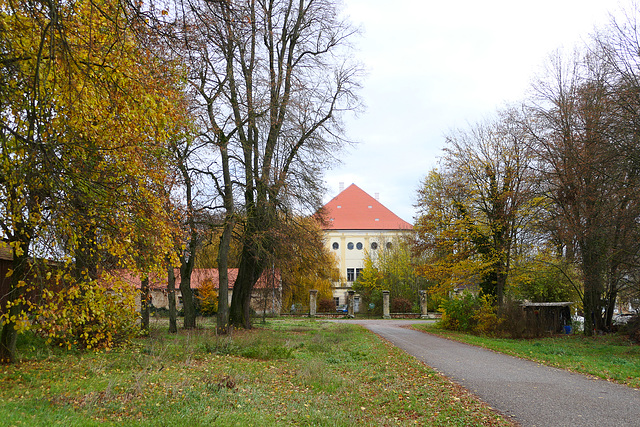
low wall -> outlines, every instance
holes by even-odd
[[[390,317],[393,319],[417,319],[421,318],[421,313],[390,313]],[[343,318],[348,315],[345,313],[316,313],[315,318]],[[281,313],[279,317],[309,317],[309,312],[304,313]],[[370,316],[358,313],[354,317],[364,319],[377,319],[382,317],[380,316]],[[441,313],[429,313],[429,319],[437,319],[441,318]]]

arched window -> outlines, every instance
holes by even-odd
[[[370,246],[372,250],[377,250],[378,248],[378,243],[376,242],[372,242]]]
[[[349,250],[353,250],[354,248],[354,244],[353,242],[349,242],[347,245],[347,247]]]
[[[386,245],[386,249],[390,249],[389,250],[392,248],[392,244],[391,242],[387,242]]]
[[[359,241],[356,245],[356,247],[358,250],[362,250],[363,248],[363,244],[360,242]]]
[[[338,242],[334,242],[332,245],[333,250],[338,250],[339,248],[339,244]]]

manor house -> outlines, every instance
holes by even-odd
[[[333,296],[337,306],[347,303],[348,291],[363,269],[365,256],[369,254],[374,260],[383,250],[389,250],[398,243],[401,237],[411,232],[413,228],[411,224],[401,219],[378,201],[378,197],[372,197],[354,184],[342,190],[343,184],[341,184],[341,192],[324,206],[323,210],[325,215],[326,223],[323,228],[326,234],[325,242],[330,251],[335,255],[340,270],[340,282],[334,282]],[[359,299],[356,295],[354,306],[354,311],[359,312]]]

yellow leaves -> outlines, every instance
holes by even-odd
[[[9,244],[13,249],[15,256],[19,256],[17,257],[24,255],[24,250],[22,246],[22,242],[18,241],[11,241]]]
[[[36,313],[37,323],[34,327],[38,333],[47,338],[47,342],[69,349],[76,347],[95,350],[111,347],[119,343],[128,341],[136,332],[136,325],[137,313],[132,289],[116,285],[108,289],[95,282],[74,283],[58,293],[44,292],[43,297],[44,303],[38,309]]]
[[[7,312],[1,315],[0,316],[0,324],[6,324],[13,325],[13,327],[18,333],[23,332],[27,330],[31,327],[31,323],[28,317],[28,313],[25,311],[21,311],[16,314],[11,314],[11,311],[9,310],[10,304],[7,307]],[[18,304],[15,301],[14,306]]]
[[[213,282],[209,278],[202,283],[202,284],[198,292],[197,297],[200,302],[200,311],[204,314],[213,314],[217,312],[218,306],[218,293],[215,289]]]
[[[175,135],[174,129],[183,125],[167,121],[166,117],[181,117],[181,103],[175,102],[181,95],[171,69],[160,61],[150,61],[147,47],[136,44],[136,39],[128,35],[129,28],[113,24],[121,21],[123,11],[116,0],[100,1],[100,13],[96,13],[95,2],[81,2],[56,10],[59,25],[66,38],[62,44],[56,38],[59,32],[51,32],[50,37],[42,37],[49,18],[48,3],[39,8],[30,8],[24,1],[12,5],[12,14],[0,13],[3,33],[13,55],[24,59],[17,64],[5,102],[8,119],[0,118],[19,138],[9,138],[0,149],[0,166],[4,178],[6,171],[11,172],[5,180],[13,192],[11,207],[3,206],[9,222],[20,224],[27,222],[35,228],[45,225],[37,209],[25,208],[34,194],[47,193],[42,188],[82,176],[78,182],[63,182],[89,194],[91,183],[100,180],[100,200],[111,202],[122,211],[109,216],[131,219],[132,201],[137,200],[141,210],[147,209],[148,217],[161,217],[163,213],[157,190],[164,184],[166,168],[161,149],[170,135]],[[46,148],[60,157],[65,174],[39,167],[37,148],[24,149],[30,127],[27,118],[35,95],[41,111],[56,111],[52,117],[38,117],[42,123],[38,137]],[[63,223],[55,225],[70,237],[71,246],[77,245],[74,218],[64,217],[72,214],[66,210],[51,217]],[[117,258],[131,257],[130,245],[123,240],[113,239],[110,245],[99,245]],[[35,94],[20,89],[39,78],[39,93]],[[113,193],[104,196],[104,188],[117,188],[122,200],[117,200]],[[42,171],[42,177],[29,177],[30,183],[25,176],[35,170]],[[41,40],[46,56],[37,55]],[[15,242],[17,255],[22,255],[24,250]],[[164,73],[155,73],[161,64],[164,68]],[[168,123],[162,130],[157,126],[160,122]],[[154,221],[157,230],[162,221]],[[36,65],[36,57],[43,61]],[[96,225],[105,220],[103,215]],[[37,70],[46,70],[36,76]],[[169,239],[163,238],[165,247]]]

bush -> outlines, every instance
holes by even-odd
[[[412,311],[412,305],[410,301],[408,299],[404,298],[395,298],[391,300],[391,312],[396,313],[408,313]]]
[[[206,279],[202,284],[196,295],[198,302],[199,310],[199,314],[206,316],[213,315],[217,313],[218,305],[218,294],[211,279]]]
[[[441,305],[443,316],[440,324],[443,328],[453,330],[481,335],[504,336],[516,339],[545,336],[556,327],[556,319],[551,311],[539,310],[525,310],[519,301],[508,299],[499,308],[494,304],[495,297],[487,295],[475,297],[471,294],[465,294],[464,296],[446,301]],[[640,342],[640,320],[636,320],[634,330],[631,322],[624,331],[632,338]]]
[[[467,292],[461,296],[452,298],[444,301],[440,307],[442,314],[441,325],[446,329],[467,332],[472,332],[477,324],[477,320],[474,315],[480,306],[478,298],[471,293]]]
[[[478,297],[470,293],[466,293],[459,297],[448,300],[443,303],[440,308],[443,312],[441,325],[447,329],[484,335],[493,335],[498,332],[504,320],[497,315],[497,308],[494,304],[496,298],[490,295],[485,295]]]
[[[640,344],[640,315],[636,315],[632,317],[622,329],[622,332],[629,336],[630,340],[634,341],[635,343]]]
[[[517,338],[515,339],[523,338],[527,332],[527,324],[526,317],[520,302],[509,299],[507,299],[499,310],[500,321],[500,330],[512,338]]]
[[[495,305],[495,297],[488,295],[484,295],[478,298],[479,306],[473,315],[474,320],[477,322],[473,330],[473,332],[484,335],[494,335],[499,329],[504,319],[499,317],[497,313],[497,308]]]
[[[321,298],[318,302],[318,312],[324,313],[328,313],[335,312],[336,308],[335,302],[333,299],[327,298]]]
[[[138,315],[136,306],[134,290],[127,284],[116,282],[108,289],[95,281],[74,283],[56,293],[49,290],[43,290],[42,302],[35,310],[34,332],[45,338],[48,342],[61,347],[71,348],[92,349],[109,348],[127,342],[138,333],[137,323]]]

